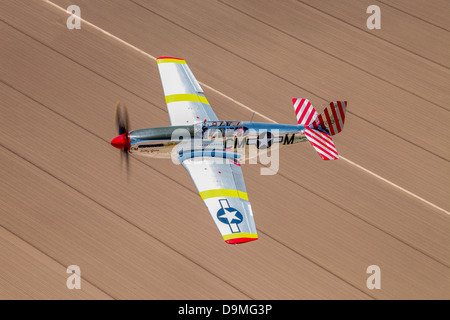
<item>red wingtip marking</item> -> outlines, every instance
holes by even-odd
[[[165,56],[161,56],[163,57],[158,57],[157,60],[162,59],[170,59],[185,60],[181,58],[180,58]]]
[[[225,241],[226,243],[231,244],[237,244],[253,241],[259,239],[257,238],[237,238],[235,239],[230,239]]]

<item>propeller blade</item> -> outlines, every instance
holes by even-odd
[[[121,163],[123,162],[122,158],[125,158],[125,163],[127,174],[129,174],[129,148],[130,150],[128,131],[129,133],[129,119],[127,109],[125,105],[122,106],[118,100],[115,107],[115,118],[116,128],[118,132],[119,136],[112,140],[112,145],[120,149],[121,149]]]
[[[115,112],[115,116],[116,126],[118,130],[119,135],[130,132],[129,131],[129,121],[128,114],[126,106],[122,106],[119,101],[116,103]]]

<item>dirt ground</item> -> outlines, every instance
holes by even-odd
[[[179,1],[157,0],[1,0],[0,5],[1,71],[0,162],[0,299],[450,299],[450,104],[450,26],[448,1],[302,0],[263,1],[255,0]],[[118,152],[109,142],[115,135],[113,108],[118,99],[127,105],[133,129],[170,125],[156,62],[158,55],[185,58],[220,120],[249,120],[255,110],[254,120],[295,124],[291,98],[308,98],[319,111],[330,100],[348,100],[345,130],[334,138],[341,160],[323,162],[308,142],[281,149],[279,173],[271,176],[260,175],[261,164],[242,166],[260,240],[236,246],[224,243],[186,170],[170,161],[131,157],[128,178]],[[376,4],[381,8],[381,29],[367,29],[367,6]],[[66,8],[77,4],[81,10],[81,29],[68,29]],[[81,268],[81,290],[69,290],[66,285],[70,264]],[[380,267],[381,289],[367,288],[368,266]]]

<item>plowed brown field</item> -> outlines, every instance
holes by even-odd
[[[1,70],[0,162],[0,299],[450,299],[450,35],[450,2],[442,0],[425,1],[325,0],[242,1],[92,0],[1,0],[0,5]],[[331,100],[348,100],[348,108],[345,131],[334,139],[342,160],[323,162],[307,142],[280,150],[280,171],[274,176],[260,176],[261,165],[242,166],[260,240],[235,247],[224,243],[186,170],[168,161],[131,157],[129,178],[121,165],[119,152],[108,143],[116,134],[113,121],[114,104],[119,100],[127,105],[133,129],[170,125],[155,56],[183,57],[202,85],[208,99],[220,119],[249,120],[256,110],[254,121],[296,122],[290,99],[294,97],[308,98],[317,108]],[[65,9],[74,3],[81,8],[81,30],[68,30]],[[67,290],[67,266],[77,265],[81,268],[82,290]],[[381,8],[381,30],[367,29],[367,6],[374,4]],[[373,265],[381,267],[381,289],[368,290],[366,267]]]

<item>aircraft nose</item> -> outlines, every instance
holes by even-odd
[[[116,137],[111,141],[111,145],[119,149],[128,151],[130,146],[130,140],[127,132]]]

